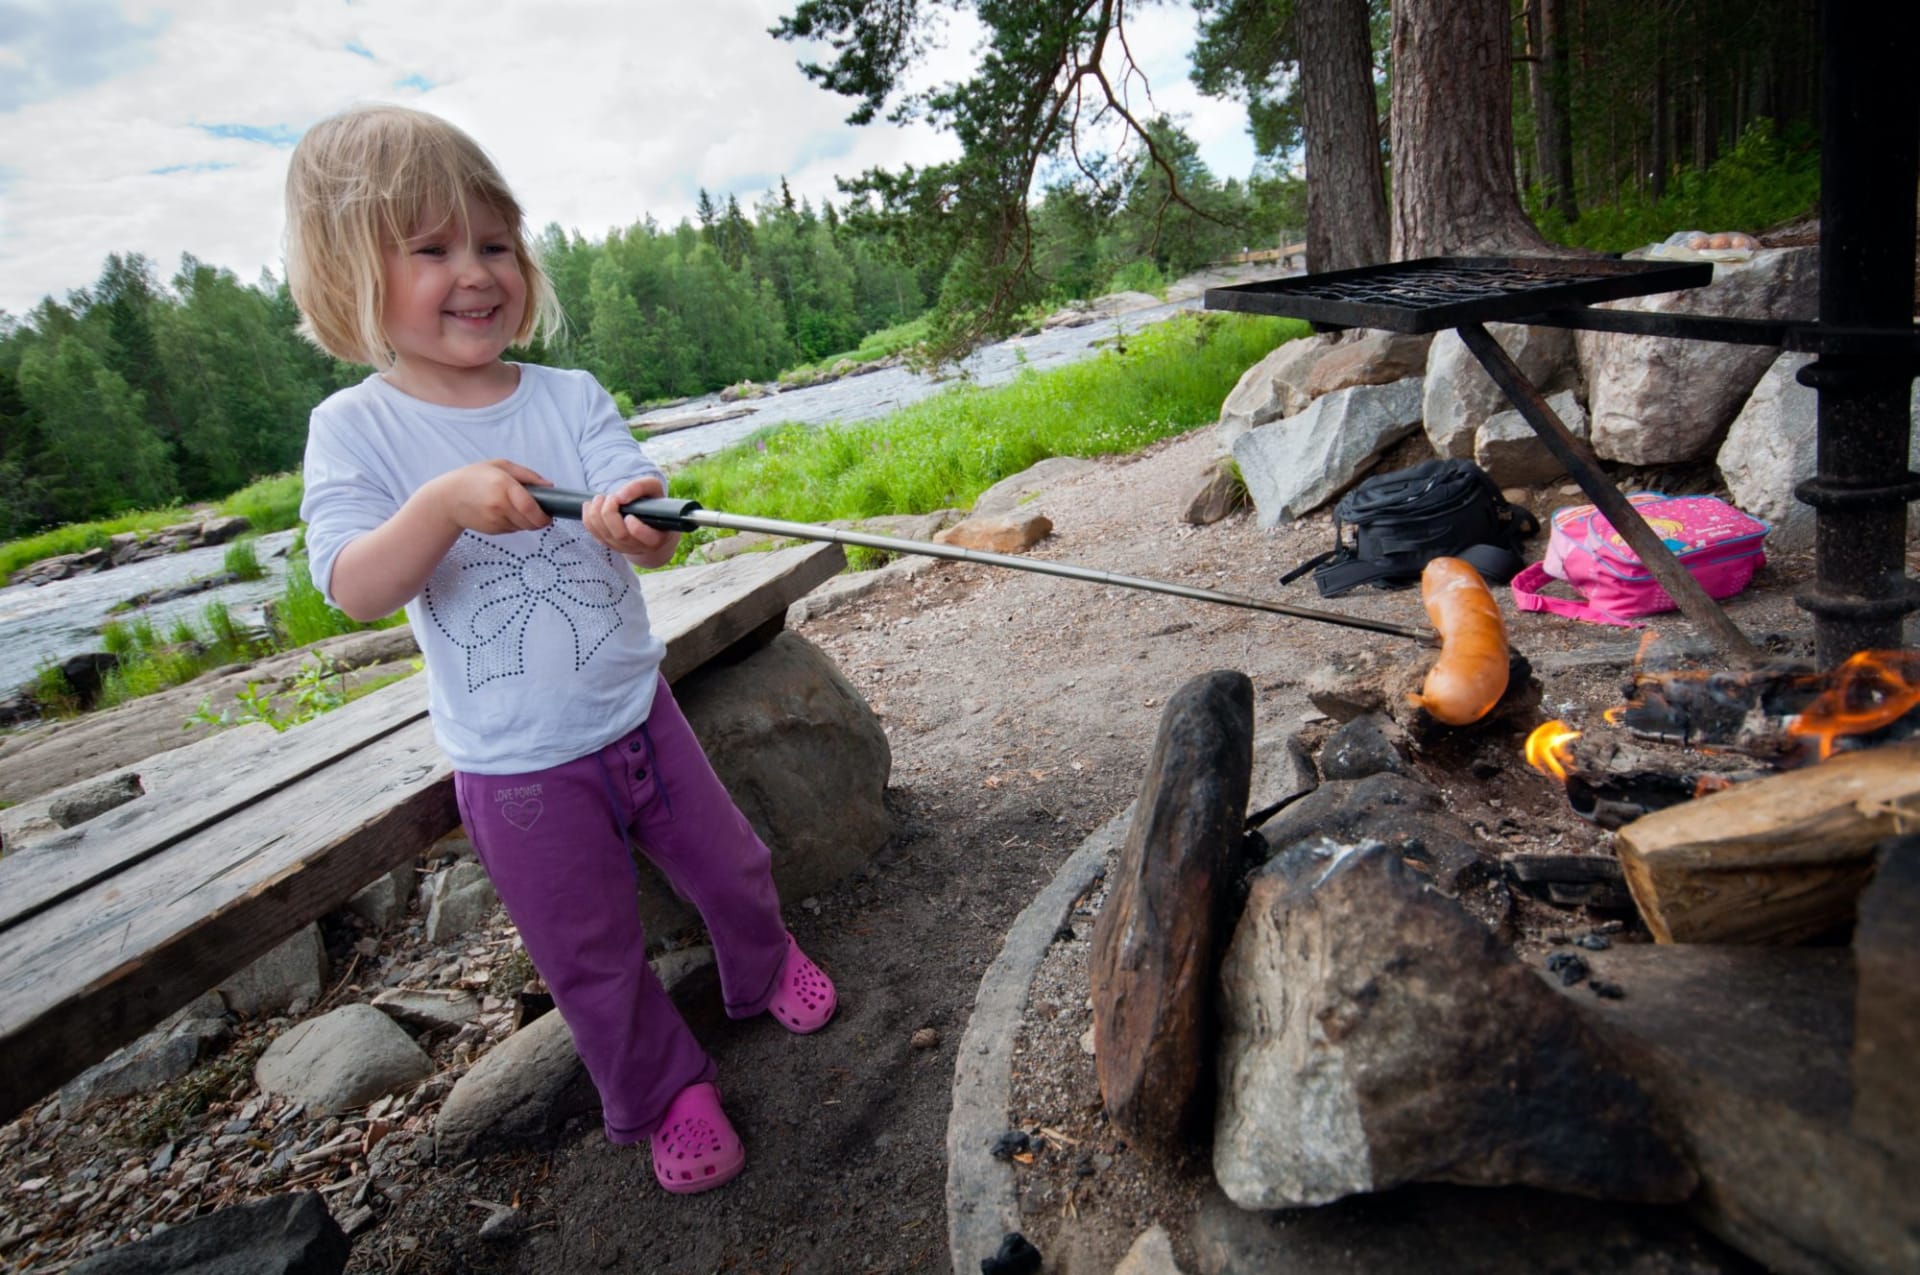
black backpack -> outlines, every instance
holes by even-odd
[[[1505,583],[1523,567],[1523,541],[1538,531],[1538,520],[1528,511],[1505,500],[1489,475],[1471,460],[1441,458],[1366,479],[1340,499],[1334,508],[1335,548],[1306,561],[1281,578],[1285,585],[1311,569],[1321,596],[1333,596],[1365,583],[1387,588],[1404,587],[1417,581],[1426,562],[1440,556],[1465,558],[1490,582]],[[1344,534],[1347,527],[1354,529],[1351,544]]]

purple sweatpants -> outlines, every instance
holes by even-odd
[[[606,1135],[614,1143],[636,1142],[655,1130],[668,1104],[684,1086],[713,1079],[716,1067],[693,1036],[646,961],[631,841],[701,915],[713,942],[727,1013],[739,1019],[765,1011],[785,956],[786,940],[766,847],[730,799],[662,678],[647,722],[598,751],[550,769],[520,774],[455,774],[456,794],[468,836],[574,1037],[575,1046],[602,1098]]]

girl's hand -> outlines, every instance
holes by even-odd
[[[680,533],[653,528],[636,517],[620,514],[620,507],[633,501],[665,495],[660,478],[649,476],[632,480],[609,493],[592,497],[583,507],[582,522],[592,536],[639,566],[648,567],[660,566],[671,559],[678,543]]]
[[[501,458],[465,466],[436,478],[422,487],[415,498],[424,500],[454,528],[492,534],[544,528],[551,521],[525,489],[527,484],[548,485],[547,480],[528,468]]]

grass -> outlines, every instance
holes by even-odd
[[[1147,329],[1094,358],[1042,373],[1028,371],[1010,384],[992,388],[959,386],[880,420],[821,428],[779,427],[684,467],[673,479],[674,494],[726,512],[803,521],[826,521],[969,507],[985,488],[1048,457],[1126,454],[1211,421],[1240,375],[1277,345],[1309,331],[1302,321],[1203,313],[1182,315]]]

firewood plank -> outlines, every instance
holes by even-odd
[[[1650,930],[1659,941],[1678,943],[1782,943],[1810,938],[1846,920],[1872,871],[1874,844],[1920,825],[1920,740],[1839,755],[1813,766],[1755,780],[1636,819],[1619,831],[1617,846],[1629,888]]]

